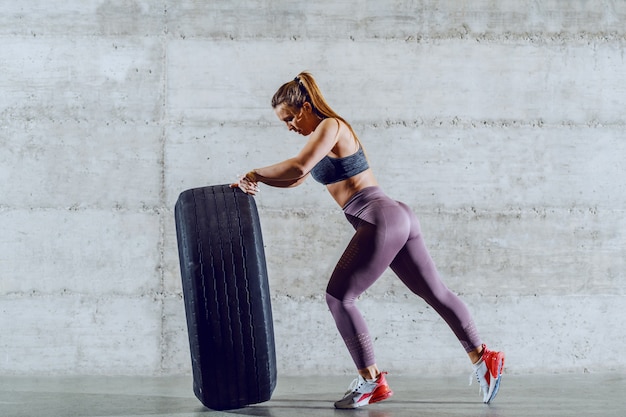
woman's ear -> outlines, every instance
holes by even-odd
[[[311,113],[313,109],[311,104],[308,102],[304,102],[302,107],[305,111]]]

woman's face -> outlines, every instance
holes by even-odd
[[[302,135],[307,136],[312,133],[316,126],[315,123],[315,118],[310,105],[307,101],[302,107],[298,109],[287,105],[283,103],[275,107],[275,112],[278,118],[285,123],[290,131],[293,131]]]

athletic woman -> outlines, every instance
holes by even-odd
[[[387,399],[393,394],[386,381],[385,372],[381,372],[376,364],[371,336],[363,317],[355,304],[356,299],[377,280],[389,266],[411,291],[425,300],[447,323],[469,356],[483,393],[483,403],[489,403],[497,395],[504,361],[504,353],[488,350],[481,341],[468,308],[442,281],[426,248],[417,217],[406,204],[391,199],[380,188],[368,163],[363,147],[349,123],[333,111],[324,99],[312,75],[305,72],[281,86],[272,98],[272,106],[277,116],[289,130],[309,138],[296,156],[273,165],[252,170],[243,176],[233,185],[254,196],[259,191],[258,182],[277,187],[293,187],[299,185],[310,175],[317,181],[325,185],[356,231],[331,275],[326,291],[326,302],[358,371],[358,375],[342,399],[334,403],[336,408],[355,408]]]

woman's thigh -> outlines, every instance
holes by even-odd
[[[357,230],[340,258],[328,284],[327,292],[339,299],[356,298],[374,283],[391,263],[405,244],[410,233],[410,222],[404,210],[397,204],[380,204],[376,207],[368,208],[368,221],[356,218],[348,218]]]

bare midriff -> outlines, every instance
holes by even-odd
[[[365,188],[378,185],[371,169],[366,170],[345,180],[335,183],[327,185],[327,189],[339,206],[343,208],[353,195]]]

